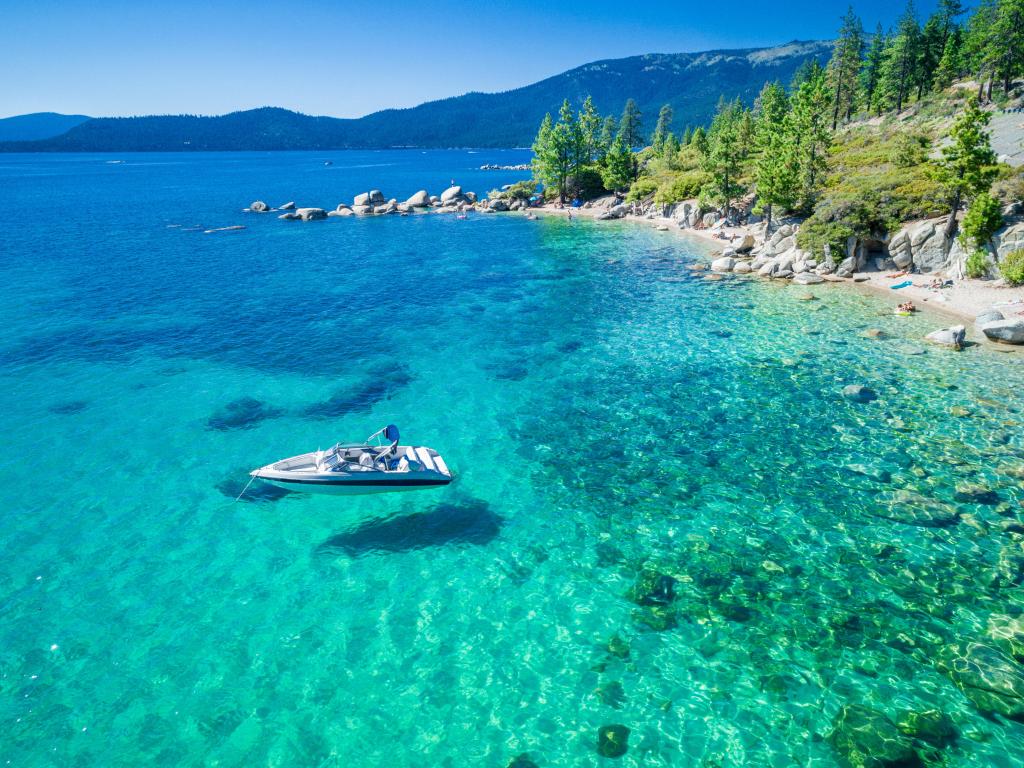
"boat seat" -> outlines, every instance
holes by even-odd
[[[425,448],[421,447],[415,448],[415,453],[419,461],[427,471],[437,471],[434,462]]]
[[[432,458],[436,466],[438,471],[445,475],[449,475],[450,473],[448,468],[442,457],[439,455]]]

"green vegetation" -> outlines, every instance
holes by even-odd
[[[590,124],[604,126],[592,152],[585,152],[579,166],[598,172],[604,190],[592,185],[590,195],[613,190],[631,201],[664,205],[689,199],[734,221],[753,213],[764,217],[768,231],[785,213],[805,217],[796,239],[799,247],[820,254],[827,243],[835,254],[846,253],[850,240],[883,241],[906,221],[949,215],[945,236],[955,236],[959,213],[966,205],[961,240],[971,257],[969,270],[984,272],[990,239],[1002,224],[1001,204],[1024,198],[1024,173],[999,166],[989,143],[987,100],[1010,97],[1014,79],[1024,74],[1024,0],[985,0],[968,19],[960,0],[944,0],[922,26],[910,1],[895,30],[887,34],[880,26],[869,41],[852,8],[843,18],[828,67],[808,59],[787,85],[767,83],[752,106],[723,98],[708,126],[687,127],[679,139],[672,133],[673,108],[662,107],[648,148],[633,151],[642,141],[639,110],[631,99],[619,119],[590,116]],[[561,162],[570,152],[538,154],[538,176],[552,193],[564,198],[564,180],[583,177]],[[556,126],[547,119],[537,140],[561,129],[566,138],[574,134],[566,104]],[[959,81],[974,76],[979,89]],[[576,183],[571,192],[583,195],[583,185]],[[582,111],[575,124],[583,126]]]
[[[1015,286],[1024,285],[1024,250],[1017,250],[1008,254],[1002,261],[1000,265],[1001,276],[1011,285]]]

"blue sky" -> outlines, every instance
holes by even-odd
[[[831,38],[848,3],[804,0],[768,5],[747,0],[699,3],[639,0],[575,3],[486,0],[399,2],[374,1],[232,2],[79,0],[0,0],[0,117],[38,111],[82,113],[94,116],[181,113],[216,114],[270,104],[308,113],[352,117],[390,106],[408,106],[469,91],[497,91],[518,87],[590,61],[653,52],[671,52],[770,45],[796,39]],[[880,21],[888,27],[902,13],[903,1],[862,0],[854,5],[869,31]],[[921,16],[934,10],[935,0],[916,3]]]

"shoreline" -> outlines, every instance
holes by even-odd
[[[955,282],[953,286],[935,290],[921,284],[933,278],[928,274],[910,273],[892,279],[881,272],[865,272],[856,274],[857,278],[834,278],[827,280],[828,284],[851,286],[862,292],[889,298],[895,305],[910,300],[966,326],[969,340],[981,342],[1003,352],[1024,352],[1020,346],[991,341],[974,327],[975,319],[979,313],[995,306],[1009,317],[1024,317],[1024,287],[996,286],[987,281],[966,278]],[[719,254],[730,242],[716,237],[707,229],[700,230],[680,227],[674,219],[662,217],[651,218],[629,214],[618,220],[647,226],[679,236],[695,238],[718,247]],[[603,210],[596,208],[558,208],[547,204],[530,212],[567,217],[569,213],[596,222]],[[713,231],[739,238],[755,234],[751,228],[744,226],[725,226]],[[890,287],[906,280],[914,281],[913,285],[895,291]],[[1019,304],[999,304],[1018,300]]]

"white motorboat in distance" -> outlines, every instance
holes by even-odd
[[[363,443],[347,444],[338,443],[326,451],[318,450],[278,461],[250,472],[251,476],[292,491],[345,495],[417,490],[448,485],[454,477],[437,451],[423,446],[399,445],[399,429],[392,424],[366,438]]]

